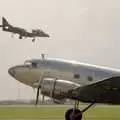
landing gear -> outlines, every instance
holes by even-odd
[[[35,38],[34,39],[33,37],[32,42],[35,42]]]
[[[11,36],[13,39],[14,35],[14,34],[12,34]]]
[[[77,109],[72,108],[68,110],[65,115],[65,119],[68,120],[81,120],[82,118],[82,112],[78,109]]]
[[[68,109],[66,113],[65,114],[65,120],[82,120],[82,116],[84,112],[90,108],[91,106],[95,104],[96,103],[92,103],[82,110],[82,111],[78,109],[79,101],[76,102],[75,100],[75,104],[74,108]]]
[[[22,37],[23,36],[19,35],[19,39],[22,39]]]

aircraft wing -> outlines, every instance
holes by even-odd
[[[89,85],[83,86],[77,88],[71,92],[69,94],[72,99],[78,99],[83,102],[88,102],[92,103],[90,102],[100,103],[115,104],[120,104],[120,77],[110,77],[112,78],[108,78],[95,83]]]
[[[49,35],[42,30],[40,29],[33,29],[31,35],[35,37],[51,37]]]

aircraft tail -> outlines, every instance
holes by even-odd
[[[2,17],[2,23],[3,27],[6,26],[11,26],[6,19],[7,18]]]
[[[7,18],[2,17],[2,25],[0,25],[0,28],[1,26],[4,31],[13,25],[10,25],[6,19]]]

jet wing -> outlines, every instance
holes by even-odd
[[[90,102],[101,103],[116,104],[120,104],[120,77],[110,77],[112,78],[105,79],[95,83],[88,85],[80,87],[79,87],[74,90],[69,94],[71,98],[81,100],[79,101],[86,102]]]

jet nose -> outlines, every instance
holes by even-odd
[[[8,69],[8,73],[13,77],[15,77],[15,73],[16,75],[15,71],[15,67],[12,67]]]
[[[44,37],[50,37],[50,35],[46,33],[44,33]]]
[[[49,33],[48,35],[47,33],[47,37],[50,37]]]

